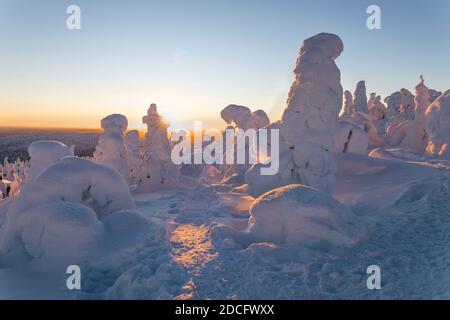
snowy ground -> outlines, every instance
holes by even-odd
[[[321,246],[316,248],[265,243],[253,244],[245,248],[230,239],[224,240],[212,234],[210,229],[219,224],[225,224],[242,231],[247,227],[248,209],[253,197],[199,186],[194,178],[183,176],[185,188],[135,196],[137,209],[154,223],[152,229],[128,238],[127,242],[109,239],[97,250],[95,259],[80,262],[82,273],[82,291],[67,291],[65,268],[50,275],[41,275],[32,264],[12,269],[0,269],[0,298],[117,299],[387,299],[395,298],[450,299],[450,201],[448,163],[433,162],[392,150],[377,154],[385,159],[344,154],[337,157],[339,169],[338,182],[334,197],[351,208],[368,230],[366,237],[350,249]],[[366,286],[366,267],[373,264],[381,266],[382,290],[368,290]]]

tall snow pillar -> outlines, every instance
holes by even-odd
[[[284,112],[280,129],[282,139],[293,152],[294,167],[293,174],[302,183],[319,189],[326,192],[330,192],[334,189],[336,165],[332,151],[333,141],[333,134],[338,121],[339,112],[342,105],[343,91],[340,80],[340,71],[335,63],[335,59],[343,52],[343,43],[337,35],[325,33],[320,33],[304,41],[300,50],[294,71],[295,78],[290,90],[287,101],[287,107]]]

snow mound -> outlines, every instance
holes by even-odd
[[[67,156],[73,156],[73,150],[66,145],[62,143],[57,141],[47,140],[39,140],[31,143],[28,148],[28,152],[30,157],[30,166],[26,172],[27,178],[31,179],[37,176],[47,168],[58,161]]]
[[[220,182],[221,178],[221,173],[216,167],[209,165],[203,167],[199,180],[199,183],[203,185],[208,185],[217,184]]]
[[[428,154],[439,157],[450,158],[450,150],[449,146],[450,140],[450,90],[447,90],[436,100],[429,106],[426,112],[426,130],[429,136],[429,141],[426,150]]]
[[[335,153],[350,153],[361,154],[366,155],[368,151],[369,139],[368,134],[364,130],[348,121],[343,120],[339,121],[333,137],[333,148]]]
[[[0,252],[6,253],[22,245],[24,235],[24,222],[29,223],[29,227],[33,230],[25,234],[39,234],[39,226],[42,222],[46,226],[46,220],[51,224],[65,223],[70,220],[67,215],[71,212],[79,212],[80,220],[94,222],[93,217],[98,220],[111,213],[122,210],[134,209],[135,205],[126,182],[114,169],[96,164],[88,160],[75,157],[67,157],[48,168],[37,177],[24,185],[21,191],[9,206],[5,216],[5,221],[0,231]],[[43,220],[38,224],[33,222],[36,220]],[[93,222],[91,229],[96,229]],[[34,257],[35,249],[30,254]]]
[[[88,256],[101,233],[101,224],[93,210],[88,207],[77,203],[58,201],[49,204],[31,208],[23,212],[16,222],[17,226],[20,231],[20,238],[24,246],[27,253],[33,258],[39,258],[49,262],[59,261],[63,260],[69,263],[79,263],[82,258]]]
[[[288,185],[268,192],[257,198],[250,208],[251,217],[249,221],[249,229],[255,240],[259,242],[285,243],[294,242],[301,242],[305,244],[311,244],[319,242],[330,242],[337,245],[350,245],[356,242],[362,233],[356,223],[356,217],[352,211],[328,195],[313,188],[301,185]]]

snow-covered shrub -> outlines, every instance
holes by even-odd
[[[173,163],[171,157],[171,147],[167,131],[168,123],[158,114],[156,104],[151,104],[148,110],[147,115],[143,117],[143,123],[147,125],[147,131],[144,142],[143,151],[143,161],[141,169],[139,173],[139,177],[137,189],[138,192],[149,192],[163,189],[172,188],[177,186],[180,174],[180,166]]]
[[[426,112],[426,130],[429,136],[429,141],[426,150],[428,154],[435,156],[449,158],[450,156],[450,146],[449,148],[450,140],[450,90],[447,90],[429,106]]]
[[[73,156],[73,149],[60,142],[56,141],[48,140],[39,140],[31,143],[28,147],[28,151],[30,158],[30,167],[26,171],[27,179],[31,179],[36,177],[43,171],[51,165],[55,163],[63,158],[67,156]]]
[[[127,185],[122,176],[113,169],[107,166],[98,165],[88,160],[75,157],[66,157],[49,167],[22,187],[21,191],[11,202],[6,213],[4,224],[0,230],[0,254],[6,254],[12,251],[24,251],[33,257],[38,257],[40,252],[51,250],[48,246],[59,245],[48,240],[58,238],[61,244],[75,241],[74,245],[84,244],[84,240],[80,239],[75,242],[76,230],[64,233],[65,229],[77,228],[82,225],[79,237],[89,239],[97,232],[97,221],[114,212],[122,210],[134,209],[135,205]],[[39,235],[44,232],[48,233],[45,239]]]
[[[350,245],[356,242],[361,235],[361,230],[358,226],[356,217],[352,211],[325,193],[313,188],[302,185],[288,185],[267,192],[255,200],[250,209],[249,230],[255,242],[268,242],[277,243],[300,242],[304,244],[311,244],[328,242],[338,245]]]
[[[343,120],[339,121],[333,137],[333,149],[335,153],[351,153],[367,155],[369,142],[369,137],[368,133],[359,127],[355,125],[348,121]]]
[[[110,166],[116,170],[127,180],[129,172],[129,168],[127,160],[127,154],[124,136],[124,132],[126,131],[128,125],[128,121],[126,117],[120,114],[112,114],[101,120],[101,126],[104,131],[100,138],[93,156],[96,163]]]

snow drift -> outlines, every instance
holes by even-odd
[[[92,242],[100,230],[100,220],[114,212],[136,208],[124,178],[112,168],[96,164],[88,160],[75,157],[67,157],[48,168],[38,176],[25,185],[10,204],[6,212],[4,224],[0,230],[0,253],[4,255],[9,253],[30,256],[37,259],[42,256],[44,252],[54,257],[65,253],[72,256],[77,256],[76,248],[81,249],[87,248],[87,244]],[[71,248],[75,251],[68,252],[66,248]]]
[[[250,209],[249,229],[255,240],[261,242],[283,243],[290,242],[300,242],[304,244],[309,244],[326,241],[338,245],[349,245],[355,243],[361,235],[356,223],[356,217],[350,210],[328,195],[313,188],[302,185],[288,185],[267,192],[255,200]]]

